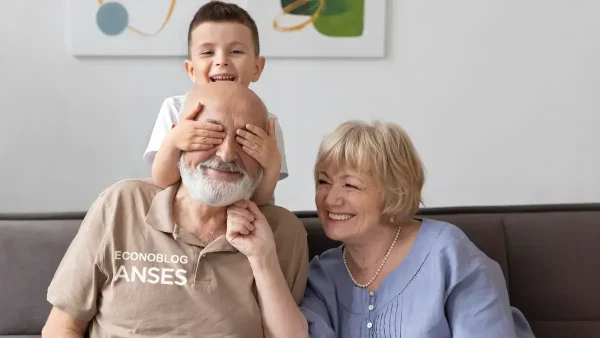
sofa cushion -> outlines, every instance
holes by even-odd
[[[549,212],[514,214],[506,214],[505,221],[507,237],[511,295],[514,305],[520,308],[526,314],[536,332],[551,332],[558,337],[558,332],[569,332],[563,337],[586,337],[591,336],[583,332],[595,332],[596,336],[600,335],[600,211],[588,211],[579,213],[563,212]],[[582,330],[580,334],[576,334],[577,330]]]
[[[0,310],[0,335],[34,335],[40,333],[49,313],[50,305],[46,300],[46,290],[68,246],[75,235],[81,221],[80,219],[49,219],[27,220],[0,220],[0,302],[2,306]]]

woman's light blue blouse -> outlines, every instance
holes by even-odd
[[[384,279],[375,293],[354,285],[343,263],[341,247],[329,250],[312,260],[305,296],[301,308],[308,321],[310,337],[351,337],[453,338],[489,338],[534,337],[528,324],[521,312],[510,306],[504,277],[498,264],[478,249],[459,228],[451,224],[424,218],[413,246],[401,264]]]

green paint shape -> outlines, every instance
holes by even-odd
[[[325,5],[323,9],[319,15],[326,15],[324,16],[333,15],[337,15],[345,13],[350,9],[348,4],[349,0],[325,0]],[[289,12],[289,14],[298,15],[310,16],[314,14],[319,7],[321,1],[317,0],[308,0],[308,2]],[[282,8],[292,4],[299,0],[281,0],[281,4]]]
[[[350,4],[351,0],[325,0],[325,6],[323,10],[321,11],[320,16],[340,15],[348,12],[350,8]]]
[[[342,7],[335,7],[335,5],[340,5],[344,6],[344,12],[336,15],[326,15],[320,14],[313,23],[315,29],[324,35],[334,37],[357,37],[362,35],[364,27],[364,0],[326,0],[326,6],[330,6],[331,1],[332,11],[337,8],[338,10]]]
[[[319,6],[319,0],[309,0],[307,3],[300,6],[289,12],[289,14],[298,15],[302,15],[309,16],[313,15],[318,8]],[[299,0],[281,0],[281,4],[282,8],[297,2]]]

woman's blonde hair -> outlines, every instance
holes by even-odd
[[[406,132],[398,125],[391,123],[385,123],[377,121],[371,124],[361,121],[348,121],[340,125],[321,142],[314,170],[315,183],[318,181],[318,172],[329,168],[348,169],[373,177],[378,186],[382,208],[381,213],[383,217],[393,219],[392,223],[412,217],[416,214],[422,201],[421,194],[425,179],[424,167],[414,146]]]

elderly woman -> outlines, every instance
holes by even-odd
[[[429,219],[420,219],[415,216],[421,201],[421,192],[424,182],[424,169],[415,148],[406,133],[398,126],[388,123],[346,122],[339,127],[321,143],[314,171],[316,183],[316,206],[326,234],[331,239],[341,241],[343,245],[325,252],[311,261],[307,287],[301,310],[307,319],[310,337],[484,337],[488,338],[533,337],[530,327],[522,314],[510,306],[505,282],[500,266],[476,247],[459,228],[451,224]]]

